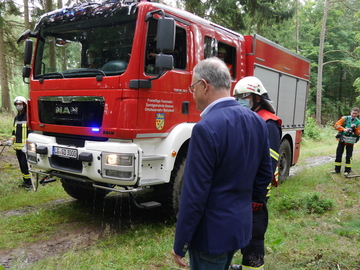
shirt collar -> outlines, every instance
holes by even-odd
[[[217,104],[221,102],[222,102],[230,100],[235,100],[235,98],[231,97],[223,97],[225,98],[221,98],[214,101],[210,104],[201,112],[200,117],[202,117],[202,118],[206,116],[211,109],[213,107]]]

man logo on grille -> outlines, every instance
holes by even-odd
[[[78,114],[78,107],[60,107],[60,106],[55,108],[55,113],[60,114]]]

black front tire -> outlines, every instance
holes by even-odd
[[[83,201],[92,202],[95,200],[100,200],[104,199],[108,192],[107,190],[99,189],[94,188],[91,183],[84,183],[76,181],[65,179],[61,179],[62,185],[65,191],[72,197],[80,201]]]
[[[176,218],[178,214],[180,205],[180,201],[183,184],[184,171],[186,162],[186,152],[181,152],[178,156],[175,162],[175,164],[171,174],[170,182],[166,184],[160,185],[154,187],[154,191],[158,200],[162,203],[163,208],[167,214],[171,216]]]

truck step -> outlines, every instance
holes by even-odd
[[[45,178],[41,180],[40,181],[39,183],[44,186],[44,185],[49,183],[54,182],[57,180],[53,178]]]
[[[131,193],[129,193],[129,195],[130,199],[135,206],[141,209],[149,209],[159,207],[161,206],[161,203],[155,201],[151,201],[138,203],[133,194]]]
[[[161,205],[161,203],[154,201],[151,201],[147,202],[139,203],[139,204],[141,207],[142,208],[148,209],[153,208],[160,207]]]

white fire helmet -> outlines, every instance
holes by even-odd
[[[234,89],[234,96],[238,95],[247,94],[256,94],[261,96],[262,95],[267,92],[261,81],[257,78],[253,76],[247,76],[249,77],[245,77],[237,82]]]
[[[261,81],[256,77],[252,76],[247,76],[249,77],[245,77],[237,82],[234,88],[234,96],[236,96],[240,98],[245,98],[251,94],[255,94],[261,96],[263,103],[266,107],[266,109],[273,113],[275,113],[275,112],[272,101],[271,100],[268,96],[267,91]]]
[[[18,102],[22,102],[26,105],[27,105],[27,101],[25,97],[21,96],[17,96],[14,100],[14,105]]]

